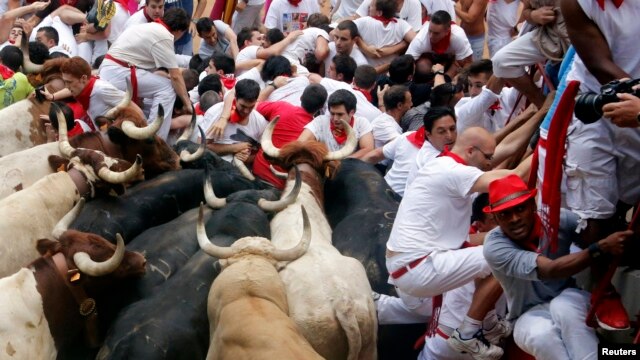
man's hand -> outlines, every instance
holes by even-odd
[[[251,153],[251,144],[244,142],[240,143],[234,145],[239,145],[238,148],[243,150],[236,151],[234,156],[238,159],[243,162],[247,161]]]
[[[536,23],[541,25],[545,25],[554,22],[556,18],[556,14],[553,6],[544,6],[540,8],[531,11],[531,19]]]
[[[601,240],[597,243],[600,248],[602,252],[607,253],[614,255],[620,255],[624,252],[624,248],[625,244],[633,234],[633,231],[629,230],[625,230],[627,231],[616,232],[610,235],[606,238]]]
[[[224,130],[228,122],[228,119],[221,117],[218,121],[213,124],[207,129],[206,134],[207,138],[210,138],[217,139],[221,138],[224,132]]]
[[[620,93],[616,95],[622,100],[619,102],[606,104],[603,108],[603,116],[610,119],[616,125],[620,127],[640,127],[640,122],[638,119],[638,115],[640,115],[640,98],[628,93]]]
[[[239,0],[241,1],[238,1],[235,9],[237,10],[235,11],[241,12],[246,8],[247,4],[245,1]]]
[[[18,18],[15,22],[16,25],[22,26],[23,32],[21,36],[29,36],[31,33],[33,29],[33,26],[27,21],[21,18],[19,20]]]
[[[432,65],[432,72],[434,73],[438,71],[443,71],[443,73],[445,69],[444,65],[440,64],[441,63],[437,63]]]
[[[34,12],[41,11],[48,7],[50,4],[50,0],[46,0],[48,1],[40,1],[32,3],[31,5]]]
[[[197,35],[197,31],[196,24],[192,21],[191,20],[189,27],[189,34],[190,32],[191,36],[195,36]]]
[[[278,88],[285,86],[291,79],[287,77],[283,76],[277,76],[273,81],[273,82],[277,89]]]
[[[301,35],[303,34],[303,31],[301,30],[294,30],[288,34],[286,38],[292,41],[296,39]]]
[[[378,86],[378,90],[377,94],[378,98],[378,102],[379,104],[383,104],[384,102],[383,97],[384,99],[384,95],[389,88],[389,84],[385,84],[382,88],[382,86]]]

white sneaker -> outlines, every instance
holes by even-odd
[[[495,345],[499,344],[501,340],[511,335],[512,331],[512,327],[510,322],[501,318],[492,329],[488,330],[483,330],[484,337],[491,343]]]
[[[456,329],[447,341],[448,345],[454,350],[461,353],[467,353],[471,355],[474,360],[497,360],[501,358],[503,354],[503,349],[491,343],[485,338],[481,329],[470,339],[463,339],[457,329]]]

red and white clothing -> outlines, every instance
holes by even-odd
[[[278,28],[286,34],[292,31],[297,30],[301,30],[307,27],[307,20],[309,16],[314,13],[319,13],[320,9],[317,0],[301,0],[296,6],[287,0],[273,0],[266,15],[264,24],[267,29]]]
[[[301,106],[301,101],[300,99],[305,88],[309,85],[309,81],[307,77],[303,76],[299,76],[290,78],[287,84],[272,91],[267,100],[270,101],[285,101],[290,103],[295,106]]]
[[[409,24],[414,31],[419,31],[422,25],[422,14],[421,5],[419,0],[404,0],[402,7],[396,15],[396,17],[405,21]],[[372,0],[364,0],[357,9],[356,14],[362,17],[369,16],[369,10]],[[347,16],[354,15],[352,13]]]
[[[383,153],[386,159],[393,160],[393,164],[384,177],[385,180],[392,190],[403,197],[410,169],[415,162],[415,158],[418,154],[419,148],[407,139],[407,137],[415,133],[415,131],[405,133],[383,146]]]
[[[244,72],[240,75],[236,77],[237,81],[239,81],[243,79],[251,79],[255,81],[259,84],[259,85],[262,90],[265,86],[264,80],[263,82],[259,69],[258,71],[256,67],[254,67],[249,70]]]
[[[406,180],[406,184],[405,191],[417,176],[419,170],[429,162],[437,158],[442,152],[438,150],[426,139],[414,158],[414,162],[410,166],[408,174]]]
[[[323,78],[320,83],[326,89],[329,96],[338,89],[345,89],[351,92],[356,96],[357,102],[355,116],[360,117],[364,117],[370,121],[381,115],[383,113],[371,103],[363,92],[359,90],[355,90],[352,86],[346,83],[328,78]]]
[[[325,143],[330,151],[336,151],[342,148],[345,144],[339,144],[332,133],[330,123],[331,123],[329,115],[322,115],[315,118],[309,123],[304,128],[310,131],[315,136],[316,140]],[[363,135],[370,134],[372,130],[371,125],[368,120],[354,115],[353,127],[358,141]]]
[[[36,41],[36,35],[40,28],[49,26],[54,28],[58,33],[59,40],[58,41],[58,45],[50,49],[50,53],[54,52],[58,49],[66,49],[63,51],[71,57],[79,55],[78,46],[73,33],[72,27],[66,24],[57,16],[53,17],[49,14],[39,23],[33,29],[29,38],[30,42]]]
[[[407,33],[412,30],[411,24],[401,19],[389,22],[386,26],[381,21],[369,16],[365,16],[354,20],[354,22],[357,26],[361,37],[366,43],[377,48],[381,48],[386,46],[395,45],[402,41]],[[367,58],[369,63],[373,66],[377,66],[390,63],[397,55],[390,55],[380,58]]]
[[[277,116],[281,116],[274,129],[272,139],[273,144],[279,148],[291,142],[296,141],[306,125],[313,119],[312,115],[308,113],[302,108],[291,104],[285,101],[270,102],[265,100],[257,105],[256,110],[267,119],[271,121]],[[254,175],[270,183],[280,189],[284,189],[286,181],[275,176],[269,168],[271,164],[264,156],[262,149],[260,149],[254,160],[253,167],[253,171]],[[285,171],[277,166],[273,166],[280,171]]]
[[[387,143],[391,141],[402,134],[402,129],[398,123],[393,117],[386,113],[382,113],[371,122],[374,140],[374,148],[378,148],[383,146]]]
[[[463,29],[457,25],[451,23],[451,32],[449,40],[449,45],[443,53],[446,54],[453,55],[456,60],[462,60],[473,54],[472,48],[466,35]],[[410,55],[417,59],[424,53],[430,53],[434,52],[432,45],[429,39],[429,26],[430,22],[425,22],[421,29],[408,47],[406,54]]]
[[[511,32],[517,23],[519,15],[518,14],[518,9],[520,4],[520,0],[513,0],[509,3],[504,0],[490,0],[487,9],[487,42],[490,55],[492,56],[497,53],[500,49],[513,40]]]
[[[524,97],[520,97],[520,103],[516,104],[520,93],[514,88],[503,88],[500,94],[495,94],[484,86],[481,93],[473,98],[469,97],[463,97],[455,106],[455,111],[458,119],[456,125],[458,133],[462,133],[466,129],[470,127],[482,127],[488,131],[493,133],[503,128],[511,116],[512,119],[519,114],[518,108],[523,108],[526,100]],[[514,112],[514,106],[517,107]]]
[[[327,32],[319,28],[311,27],[303,30],[303,34],[294,40],[291,44],[287,45],[282,53],[282,56],[286,57],[292,64],[297,66],[299,75],[305,72],[301,71],[302,65],[305,61],[305,57],[307,53],[312,53],[315,51],[317,39],[320,37],[324,39],[328,42],[330,39]],[[305,67],[306,73],[308,72]]]
[[[369,65],[368,61],[356,45],[354,45],[350,54],[349,54],[354,60],[358,66],[363,65]],[[329,68],[333,58],[337,55],[336,47],[334,42],[330,42],[328,45],[329,49],[329,54],[324,62],[325,66],[325,76],[328,77],[329,75]]]
[[[105,114],[119,103],[125,95],[125,93],[106,81],[101,79],[96,79],[91,89],[89,89],[89,85],[83,89],[87,91],[91,90],[89,98],[88,107],[85,109],[89,117],[94,124],[96,118]]]
[[[454,1],[450,0],[420,0],[421,4],[426,8],[428,14],[433,14],[438,11],[442,10],[448,12],[452,19],[456,20],[456,16],[454,5]]]
[[[240,50],[237,55],[235,60],[236,66],[244,62],[257,59],[257,51],[262,47],[255,45],[249,45]],[[244,70],[242,71],[236,71],[238,76],[243,74],[249,70]]]
[[[107,40],[111,43],[115,42],[122,33],[126,28],[126,23],[130,16],[129,11],[126,6],[123,5],[122,2],[114,1],[114,4],[116,8],[116,12],[114,16],[110,22],[110,32]]]
[[[144,7],[133,14],[132,14],[126,22],[125,24],[125,28],[129,28],[133,26],[141,24],[145,24],[153,21],[150,17],[148,18],[144,11],[146,11]]]

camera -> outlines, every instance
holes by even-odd
[[[602,109],[604,105],[620,101],[620,100],[617,96],[618,93],[629,93],[640,98],[640,90],[634,90],[633,86],[640,84],[640,79],[634,79],[632,80],[624,80],[626,81],[615,80],[604,85],[601,88],[600,94],[590,92],[579,95],[576,99],[574,111],[577,118],[584,123],[589,124],[598,120],[602,117],[603,113]]]

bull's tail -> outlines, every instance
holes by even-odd
[[[347,360],[356,360],[359,358],[362,347],[362,335],[359,326],[358,320],[356,316],[356,312],[353,308],[353,302],[343,296],[336,300],[333,307],[335,312],[335,315],[343,330],[346,336],[349,349]]]

